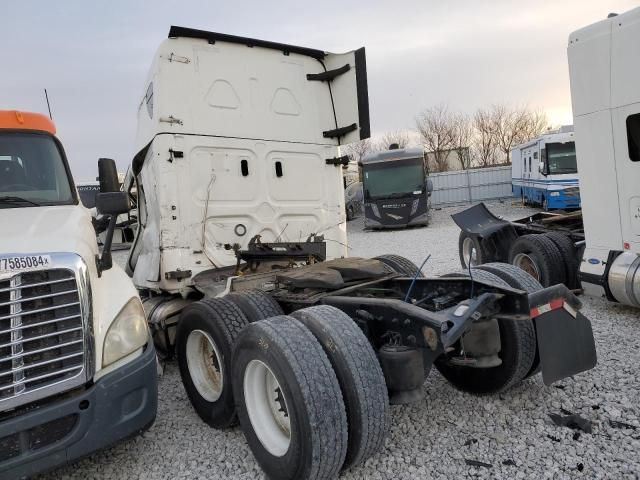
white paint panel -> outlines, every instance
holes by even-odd
[[[613,145],[611,118],[609,110],[588,114],[574,118],[577,162],[580,175],[579,181],[584,225],[587,244],[593,248],[620,249],[622,245],[622,239],[616,170],[613,160],[615,156]]]
[[[630,242],[632,251],[640,253],[640,162],[634,162],[630,159],[628,147],[626,121],[627,117],[634,114],[640,113],[640,103],[631,105],[612,110],[611,115],[614,135],[613,139],[615,150],[615,166],[618,184],[619,202],[622,242]],[[640,27],[638,23],[636,28]]]
[[[337,145],[339,139],[323,137],[323,132],[337,128],[329,85],[325,82],[307,80],[306,75],[325,72],[324,64],[317,59],[294,53],[285,55],[282,51],[221,41],[211,44],[202,39],[172,38],[164,41],[158,49],[144,89],[147,93],[149,83],[153,81],[153,118],[149,117],[146,100],[142,99],[138,113],[137,152],[147,145],[156,134],[165,132],[197,134],[241,138]],[[339,126],[358,121],[358,113],[354,54],[350,53],[336,56],[329,54],[324,60],[329,69],[335,63],[351,62],[353,69],[332,81],[332,90]],[[342,144],[360,139],[358,133],[340,139]]]
[[[588,113],[602,110],[610,107],[610,35],[611,25],[610,21],[606,20],[579,30],[571,34],[569,40],[568,52],[571,92],[574,117]]]
[[[613,108],[640,102],[640,7],[611,19],[612,24],[611,37],[611,102]]]

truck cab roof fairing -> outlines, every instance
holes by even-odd
[[[286,54],[295,53],[315,58],[320,60],[326,56],[325,52],[320,50],[268,41],[232,35],[189,28],[177,26],[171,26],[169,31],[168,38],[176,38],[181,37],[203,39],[212,44],[218,41],[243,44],[251,48],[256,46],[271,49],[279,50]]]

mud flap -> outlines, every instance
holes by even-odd
[[[597,362],[597,357],[591,322],[578,311],[574,317],[563,307],[537,316],[534,320],[536,328],[537,341],[543,380],[545,384],[549,385],[556,381],[594,368]]]

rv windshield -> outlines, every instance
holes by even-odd
[[[71,204],[75,202],[70,182],[61,153],[54,139],[47,134],[15,132],[0,132],[0,208],[14,208],[47,205]]]
[[[378,163],[366,164],[363,166],[365,196],[372,199],[399,197],[411,195],[418,192],[422,192],[424,188],[424,172],[422,159],[410,159],[410,160],[382,162]]]
[[[562,174],[577,173],[577,166],[575,148],[575,142],[568,142],[566,143],[551,143],[546,145],[547,151],[548,170],[549,174]]]

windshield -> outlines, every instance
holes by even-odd
[[[424,186],[424,173],[422,160],[412,159],[408,161],[394,161],[371,164],[367,164],[363,166],[365,195],[373,199],[407,196],[416,193],[422,193]]]
[[[575,142],[568,142],[566,143],[551,143],[546,145],[547,150],[548,174],[560,174],[577,173],[577,168],[575,146]]]
[[[74,202],[69,180],[61,154],[53,138],[49,135],[37,133],[9,132],[0,132],[0,208],[15,208],[29,206],[69,204]]]

